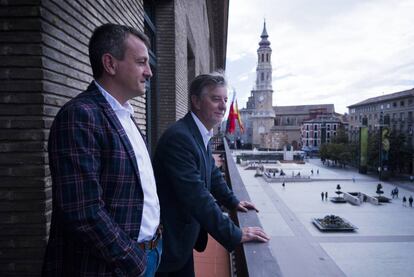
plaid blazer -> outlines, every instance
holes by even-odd
[[[144,251],[139,248],[136,241],[139,233],[143,207],[143,195],[137,163],[132,147],[124,130],[115,113],[94,83],[91,83],[87,90],[64,105],[57,115],[51,128],[48,147],[50,168],[52,177],[53,208],[49,240],[44,260],[42,276],[138,276],[146,269],[146,257]]]

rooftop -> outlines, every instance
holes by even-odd
[[[383,102],[396,99],[407,97],[411,96],[414,97],[414,87],[413,89],[402,91],[385,95],[369,98],[365,100],[352,105],[348,106],[348,108],[352,108],[360,106],[374,103]]]

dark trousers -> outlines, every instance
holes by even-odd
[[[190,257],[188,260],[182,268],[176,271],[172,272],[158,272],[154,275],[157,277],[195,277],[194,266],[193,255],[192,253]]]

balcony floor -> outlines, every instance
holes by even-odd
[[[196,277],[230,277],[230,266],[229,253],[216,241],[209,235],[208,243],[207,247],[205,251],[201,253],[194,251],[194,260]]]

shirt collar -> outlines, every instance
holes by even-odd
[[[207,146],[209,141],[213,135],[213,129],[209,130],[207,130],[207,129],[204,125],[199,119],[192,111],[191,113],[192,117],[194,120],[202,136],[204,144],[207,150]]]
[[[132,106],[127,100],[123,105],[108,92],[95,80],[95,84],[98,88],[99,90],[110,105],[114,111],[123,111],[127,112],[131,115],[135,114]]]

